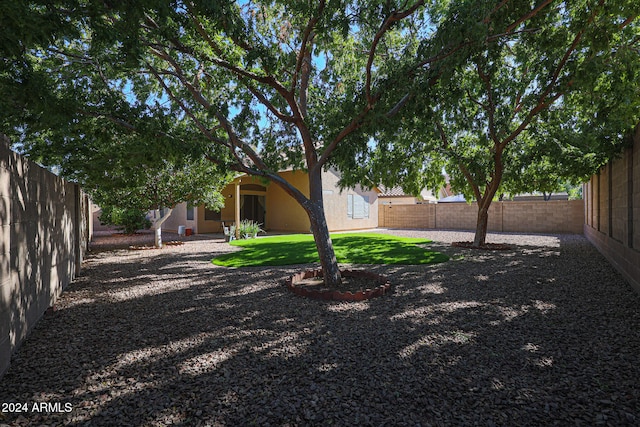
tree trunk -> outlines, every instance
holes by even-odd
[[[326,286],[330,286],[337,287],[341,285],[341,275],[339,269],[332,242],[330,237],[323,207],[314,203],[312,208],[313,214],[309,215],[311,223],[311,228],[317,248],[323,274],[323,280]]]
[[[475,189],[478,207],[478,212],[475,237],[472,247],[477,248],[485,245],[488,226],[489,208],[499,188],[503,174],[502,152],[503,150],[496,141],[494,160],[494,171],[491,180],[487,185],[482,196],[477,186]]]
[[[473,245],[473,247],[480,247],[486,243],[486,239],[488,223],[488,206],[484,206],[484,204],[478,203],[479,208],[478,209],[477,222],[475,235]]]
[[[277,174],[267,175],[272,181],[278,185],[298,203],[304,209],[308,216],[310,221],[311,231],[314,237],[323,273],[323,278],[324,282],[327,286],[338,287],[342,284],[340,272],[329,232],[324,209],[322,186],[322,167],[310,169],[308,173],[309,193],[309,197]],[[315,158],[313,161],[308,163],[315,164]]]
[[[310,193],[309,202],[306,209],[309,216],[312,231],[318,252],[323,274],[323,280],[326,286],[338,287],[342,284],[340,272],[332,242],[330,236],[326,219],[323,200],[321,167],[309,172],[308,178],[309,180]]]
[[[154,243],[156,248],[162,248],[162,235],[161,237],[163,223],[168,219],[171,214],[173,209],[169,208],[165,214],[153,223],[155,230],[155,236]]]

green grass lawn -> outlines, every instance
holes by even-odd
[[[347,234],[335,234],[331,236],[338,262],[345,264],[397,264],[406,265],[429,264],[447,261],[449,256],[417,246],[432,243],[427,239],[398,237],[389,235],[374,233],[351,233]],[[232,245],[245,248],[241,251],[222,255],[213,259],[212,262],[217,265],[230,267],[290,265],[318,262],[319,260],[313,236],[309,234],[295,234],[253,239],[231,241]]]

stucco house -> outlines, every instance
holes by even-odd
[[[218,213],[203,206],[189,206],[185,203],[178,205],[163,226],[164,230],[177,231],[179,226],[184,225],[195,233],[222,233],[222,223],[229,224],[236,222],[236,210],[239,210],[239,219],[249,219],[261,223],[264,230],[279,232],[310,232],[310,223],[307,215],[299,204],[276,184],[267,183],[254,176],[241,175],[224,188],[222,192],[226,202],[224,207]],[[323,171],[323,191],[325,212],[329,231],[338,231],[376,228],[378,224],[378,189],[368,190],[359,186],[341,191],[338,186],[339,172],[333,170]],[[279,172],[280,176],[308,195],[309,191],[307,174],[303,171],[288,170]]]

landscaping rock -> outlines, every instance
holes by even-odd
[[[582,236],[489,234],[489,242],[508,244],[512,249],[501,251],[478,251],[450,246],[453,241],[472,241],[472,233],[395,230],[388,233],[434,239],[433,249],[451,256],[449,262],[423,266],[340,266],[344,268],[365,269],[387,277],[394,286],[393,293],[366,301],[317,301],[296,297],[281,282],[299,272],[319,268],[313,264],[272,268],[227,268],[211,265],[211,257],[234,250],[221,237],[191,236],[183,244],[156,251],[130,251],[125,248],[147,242],[122,242],[124,249],[95,251],[83,265],[81,277],[68,286],[52,311],[41,319],[14,357],[10,369],[0,381],[0,403],[50,403],[49,411],[3,412],[0,425],[21,426],[44,425],[138,426],[333,425],[459,426],[636,425],[640,419],[640,363],[640,297]]]

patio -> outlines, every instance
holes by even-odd
[[[0,403],[28,403],[27,411],[0,413],[0,425],[195,425],[503,425],[637,425],[640,421],[640,363],[640,297],[589,243],[580,235],[540,235],[490,234],[487,241],[513,244],[510,251],[490,252],[453,248],[448,243],[473,238],[467,232],[394,230],[390,234],[431,238],[434,249],[449,255],[452,261],[429,266],[372,266],[371,270],[387,276],[395,286],[392,294],[362,302],[321,302],[298,297],[285,290],[283,279],[311,265],[262,268],[227,268],[211,265],[212,257],[233,250],[221,237],[196,236],[181,245],[158,250],[97,250],[85,264],[80,277],[68,287],[53,311],[45,315],[22,346],[0,384]],[[33,403],[53,404],[52,411],[33,411]],[[175,240],[177,236],[164,233],[163,241]]]

